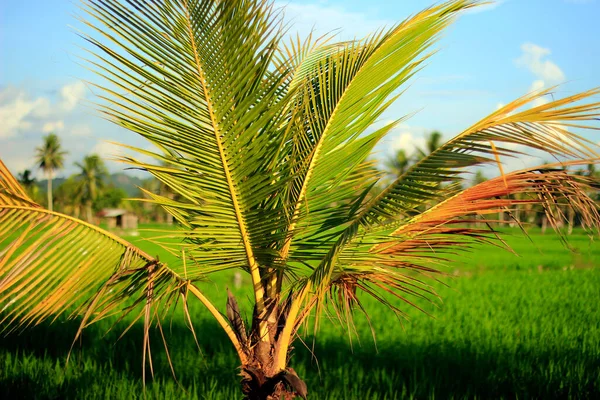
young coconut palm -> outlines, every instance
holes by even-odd
[[[353,311],[362,309],[359,298],[370,295],[400,316],[403,306],[436,296],[427,281],[439,276],[436,268],[448,254],[466,250],[472,242],[500,242],[489,222],[486,229],[467,224],[480,216],[492,216],[530,204],[541,204],[551,222],[557,228],[563,203],[577,210],[586,229],[599,226],[598,206],[586,193],[591,179],[570,173],[568,167],[599,162],[594,144],[569,130],[591,128],[600,114],[600,103],[580,102],[600,92],[595,90],[531,107],[546,91],[527,95],[507,105],[468,128],[413,165],[381,191],[375,186],[380,176],[367,159],[376,143],[402,119],[375,130],[371,128],[431,53],[431,45],[462,10],[478,5],[476,0],[453,0],[430,8],[397,25],[360,40],[333,44],[309,39],[286,42],[280,13],[265,0],[169,0],[159,1],[89,0],[84,8],[93,22],[85,22],[95,33],[85,38],[97,48],[91,65],[105,80],[100,108],[108,118],[151,141],[158,151],[137,150],[157,161],[151,164],[127,157],[125,161],[150,173],[177,195],[168,197],[150,193],[151,200],[172,214],[181,227],[180,265],[166,265],[112,234],[73,218],[45,210],[32,202],[5,168],[1,167],[0,218],[0,301],[3,305],[2,331],[26,328],[63,313],[81,318],[81,329],[107,316],[133,313],[144,321],[144,366],[149,355],[148,330],[180,297],[187,317],[187,301],[200,300],[231,340],[240,358],[243,394],[249,399],[286,399],[306,396],[307,388],[289,365],[291,347],[301,325],[310,318],[315,330],[327,309],[351,330]],[[196,286],[198,280],[229,268],[247,271],[253,284],[254,311],[248,326],[241,316],[236,300],[230,295],[225,308],[211,303]],[[546,152],[562,162],[508,173],[466,189],[457,184],[473,166],[501,165],[499,161],[521,154],[518,150]],[[524,194],[520,201],[508,196]]]
[[[98,154],[91,154],[84,157],[82,163],[76,162],[75,164],[80,170],[79,176],[81,183],[82,196],[84,200],[86,219],[87,222],[92,222],[92,207],[98,196],[99,191],[104,188],[104,180],[108,174],[108,171],[102,159]]]

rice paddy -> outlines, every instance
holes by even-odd
[[[359,316],[356,320],[358,335],[351,338],[337,325],[325,322],[316,340],[310,333],[296,343],[292,366],[309,386],[309,399],[506,398],[599,398],[600,392],[600,246],[578,230],[569,238],[575,253],[568,252],[553,233],[530,232],[533,244],[516,230],[506,230],[506,241],[520,257],[491,246],[479,246],[466,256],[459,256],[449,271],[448,286],[437,286],[443,301],[437,305],[422,304],[431,315],[406,307],[409,319],[401,324],[388,310],[368,299],[364,299],[377,337],[374,344],[368,322]],[[152,331],[154,378],[147,378],[145,393],[142,384],[142,324],[137,324],[121,339],[117,340],[127,321],[106,333],[114,321],[104,321],[89,328],[75,348],[69,363],[64,364],[79,322],[62,320],[0,339],[0,398],[77,399],[123,399],[148,398],[233,399],[240,398],[235,354],[226,337],[199,304],[190,309],[200,343],[200,351],[179,314],[164,325],[177,380],[173,378],[159,332]],[[233,289],[231,274],[224,274],[203,285],[206,294],[224,310],[225,287],[230,286],[242,304],[250,295],[248,288]],[[147,233],[136,237],[125,237],[167,262],[170,256],[151,243],[141,240]]]

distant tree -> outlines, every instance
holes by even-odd
[[[406,153],[405,149],[400,149],[391,157],[385,161],[385,172],[395,177],[401,176],[408,168],[410,164],[410,160]]]
[[[485,176],[481,170],[477,170],[474,177],[473,182],[473,186],[484,182],[487,181],[487,177]]]
[[[82,189],[82,198],[85,208],[86,220],[91,223],[93,218],[92,214],[93,204],[97,198],[100,190],[104,187],[104,180],[108,174],[106,167],[102,159],[96,154],[92,154],[85,157],[81,163],[74,163],[80,170],[79,178],[81,179]]]
[[[422,159],[431,154],[440,147],[443,143],[442,138],[442,134],[438,131],[434,131],[425,136],[426,141],[424,148],[417,148],[416,151],[415,158],[418,160]]]
[[[24,188],[29,190],[31,187],[35,185],[36,181],[35,177],[32,176],[32,171],[28,169],[27,169],[22,172],[23,173],[18,173],[17,178],[19,182]]]
[[[40,190],[37,184],[37,180],[33,175],[32,170],[27,169],[17,175],[18,180],[32,199],[39,202],[40,200]]]
[[[55,204],[58,211],[79,218],[81,213],[83,188],[82,187],[82,182],[78,175],[72,175],[58,186],[54,195]]]
[[[508,157],[539,150],[571,167],[599,162],[592,142],[557,125],[595,128],[600,112],[597,89],[535,105],[553,89],[522,96],[454,136],[376,193],[377,177],[368,158],[379,141],[397,125],[394,121],[378,129],[372,128],[433,50],[430,46],[456,16],[483,1],[453,0],[438,4],[364,40],[319,44],[300,40],[291,46],[282,41],[289,27],[268,0],[131,1],[127,0],[89,0],[84,7],[98,36],[87,38],[99,51],[99,69],[107,79],[104,88],[107,101],[101,110],[107,118],[140,134],[162,153],[140,152],[140,156],[150,155],[155,161],[128,159],[133,166],[147,171],[181,197],[177,200],[154,194],[151,201],[173,214],[182,229],[164,232],[177,242],[167,245],[179,259],[168,265],[103,229],[33,206],[0,162],[0,241],[10,249],[0,272],[0,307],[3,311],[2,331],[9,332],[56,319],[62,313],[78,319],[77,341],[85,327],[108,316],[141,320],[143,366],[151,365],[150,330],[179,306],[189,328],[194,332],[188,301],[199,300],[230,340],[238,356],[241,388],[245,400],[290,400],[298,396],[307,399],[307,387],[293,369],[295,341],[307,330],[318,340],[320,323],[338,320],[342,330],[352,335],[356,313],[364,312],[360,322],[371,319],[363,300],[390,308],[390,316],[404,317],[403,304],[417,306],[424,300],[438,300],[431,281],[450,254],[467,255],[477,242],[503,244],[496,229],[462,226],[473,218],[523,206],[510,195],[528,195],[527,203],[541,203],[553,228],[561,218],[558,201],[566,200],[580,212],[589,229],[600,229],[598,205],[588,197],[589,180],[551,165],[509,172],[467,189],[456,184],[474,169],[495,164],[494,142]],[[247,319],[232,292],[220,308],[204,294],[199,282],[225,271],[248,273],[251,283]],[[205,334],[213,330],[203,316],[198,333]],[[23,233],[13,235],[14,226]]]
[[[123,188],[117,188],[113,186],[109,186],[101,190],[95,201],[93,205],[93,208],[96,212],[105,208],[117,208],[121,207],[123,200],[127,198],[127,194]]]
[[[442,135],[439,131],[434,131],[425,136],[426,141],[424,147],[420,148],[416,148],[412,154],[407,154],[405,149],[398,150],[394,155],[389,158],[384,162],[385,172],[394,177],[398,177],[404,174],[405,171],[413,164],[424,158],[432,153],[442,145]]]
[[[53,210],[52,191],[53,172],[64,168],[64,156],[68,153],[61,149],[60,141],[57,135],[53,133],[51,133],[43,137],[43,142],[42,146],[36,148],[36,161],[39,168],[43,170],[47,177],[47,196],[48,208],[51,212]]]

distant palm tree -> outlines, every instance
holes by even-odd
[[[29,191],[36,181],[35,177],[32,176],[32,171],[28,169],[27,169],[17,175],[17,178],[19,182],[23,187]]]
[[[403,175],[406,170],[410,164],[410,159],[407,155],[404,149],[401,149],[396,152],[396,154],[385,161],[385,166],[386,170],[389,174],[394,176],[394,178]]]
[[[17,177],[19,182],[24,188],[31,198],[39,202],[40,200],[40,189],[37,184],[37,181],[31,170],[27,169],[20,173],[19,173]]]
[[[80,176],[82,184],[82,196],[85,207],[86,219],[88,222],[92,222],[92,207],[95,200],[97,199],[99,191],[104,185],[104,180],[108,174],[106,167],[102,159],[96,154],[85,156],[82,163],[75,163],[75,165],[81,169]]]
[[[392,156],[386,160],[384,164],[386,173],[394,177],[398,177],[404,174],[410,165],[423,159],[432,153],[442,145],[442,137],[441,133],[437,131],[434,131],[427,135],[425,145],[423,148],[416,148],[412,154],[408,155],[404,149],[400,149]]]
[[[81,213],[82,203],[82,191],[83,193],[82,180],[76,175],[72,175],[57,187],[54,194],[54,205],[59,212],[79,218]]]
[[[50,133],[42,138],[44,141],[42,146],[36,148],[36,161],[39,168],[43,170],[47,177],[47,194],[48,208],[51,212],[53,208],[52,195],[52,186],[53,172],[62,169],[64,166],[64,156],[68,153],[61,149],[60,141],[57,135],[53,133]]]
[[[419,160],[422,159],[431,154],[440,147],[443,143],[442,138],[442,134],[438,131],[434,131],[425,136],[426,141],[424,148],[417,148],[415,157]]]
[[[473,186],[477,185],[484,182],[488,180],[487,178],[481,170],[477,170],[474,177],[473,182]]]

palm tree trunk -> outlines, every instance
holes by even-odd
[[[242,390],[245,396],[243,400],[292,400],[298,397],[306,399],[306,396],[298,394],[296,391],[288,389],[289,383],[286,381],[292,376],[298,379],[296,375],[291,375],[286,372],[278,374],[275,376],[267,378],[262,375],[261,372],[255,371],[249,374],[248,370],[244,370],[243,375],[246,376],[252,376],[249,381],[244,379],[242,382]],[[254,376],[254,372],[258,372],[258,374]]]
[[[288,368],[275,374],[270,373],[273,367],[272,363],[273,359],[266,360],[259,356],[257,360],[249,365],[242,366],[242,378],[241,385],[244,396],[244,400],[292,400],[298,398],[306,399],[307,393],[306,385],[298,376],[293,368]],[[259,358],[266,362],[266,364],[261,364]]]
[[[298,376],[293,368],[277,365],[277,354],[281,350],[286,352],[286,360],[289,360],[289,353],[291,348],[288,342],[283,347],[284,337],[282,330],[289,315],[287,310],[280,310],[280,306],[269,301],[268,324],[268,330],[272,345],[265,342],[261,339],[261,328],[255,317],[250,332],[247,332],[244,320],[241,316],[237,301],[232,293],[228,291],[227,312],[227,317],[236,336],[245,350],[245,359],[241,368],[241,388],[244,395],[244,400],[291,400],[298,397],[306,399],[307,391],[306,385]],[[274,317],[271,322],[270,316]],[[254,313],[256,317],[256,308]]]
[[[52,186],[52,176],[50,170],[47,174],[47,197],[48,207],[49,211],[53,211],[53,205]]]
[[[85,207],[86,211],[86,218],[87,222],[92,223],[92,205],[91,201],[86,201]]]

